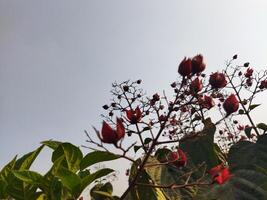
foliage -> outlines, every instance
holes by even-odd
[[[113,172],[113,170],[108,168],[100,169],[93,173],[90,172],[87,168],[93,164],[108,160],[113,160],[119,158],[116,155],[104,152],[106,157],[100,156],[98,155],[103,155],[103,152],[91,152],[84,156],[79,148],[70,143],[65,143],[54,141],[44,141],[41,146],[34,151],[27,154],[18,159],[17,156],[6,165],[0,172],[0,199],[34,200],[37,199],[42,200],[46,200],[76,199],[80,196],[84,189],[96,180]],[[30,170],[31,165],[44,147],[45,145],[53,150],[51,159],[53,164],[48,172],[43,175]]]

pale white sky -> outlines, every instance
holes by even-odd
[[[139,78],[143,79],[145,89],[151,94],[156,91],[165,89],[176,77],[177,65],[184,56],[192,56],[200,52],[205,56],[208,72],[223,69],[225,60],[230,58],[233,54],[238,53],[240,58],[240,63],[249,61],[255,69],[266,69],[267,61],[267,0],[226,0],[222,1],[214,0],[160,0],[111,0],[74,0],[48,0],[44,1],[36,0],[19,1],[1,0],[0,5],[0,133],[0,168],[16,154],[22,154],[32,150],[37,147],[40,141],[50,139],[69,141],[75,144],[80,145],[85,143],[84,129],[90,130],[91,125],[100,126],[101,122],[102,105],[106,103],[110,97],[109,92],[111,83],[115,80],[120,81]],[[48,168],[49,151],[45,150],[34,169],[43,171]],[[263,113],[267,110],[266,93],[259,102],[265,103],[262,108],[255,111],[256,121],[265,121]],[[124,181],[118,181],[115,185],[115,190],[118,195],[127,187]],[[122,177],[125,171],[120,171]]]

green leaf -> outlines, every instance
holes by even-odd
[[[17,171],[13,171],[13,173],[16,177],[24,182],[31,184],[41,185],[42,183],[42,179],[43,179],[42,175],[39,174],[39,173],[32,171],[25,170],[19,171],[15,170]]]
[[[216,129],[215,125],[212,123],[210,119],[207,119],[204,123],[204,129],[200,132],[197,134],[199,135],[194,138],[193,138],[180,142],[180,147],[184,152],[190,156],[194,164],[194,165],[201,164],[204,162],[207,164],[208,169],[209,169],[219,164],[220,162],[219,158],[215,150],[214,143],[214,136]]]
[[[145,138],[144,143],[145,144],[147,144],[151,142],[153,140],[150,138]]]
[[[238,113],[241,114],[245,114],[244,110],[243,109],[239,109]]]
[[[8,195],[6,190],[7,188],[7,184],[4,180],[0,179],[0,199],[6,199]]]
[[[114,199],[112,195],[113,189],[113,188],[110,182],[108,182],[104,184],[100,183],[94,186],[90,191],[91,199],[94,200],[103,200],[104,197],[106,197],[106,199]]]
[[[31,153],[26,154],[16,161],[14,168],[14,169],[19,170],[25,170],[29,169],[32,164],[43,148],[45,146],[43,145],[41,146],[34,151],[30,152]]]
[[[166,196],[164,194],[161,189],[153,187],[147,187],[139,185],[136,185],[136,186],[132,188],[130,192],[126,197],[127,200],[139,199],[141,200],[145,199],[150,200],[167,200]],[[137,179],[138,184],[139,183],[148,184],[153,184],[153,181],[148,173],[144,170],[141,174]],[[131,182],[136,175],[136,174],[138,170],[138,166],[140,165],[141,159],[138,159],[132,166],[130,171],[129,182]]]
[[[135,145],[134,148],[134,152],[136,153],[142,146]]]
[[[81,185],[81,180],[79,176],[74,173],[70,170],[65,168],[60,168],[57,175],[60,179],[64,187],[66,187],[72,195],[76,198],[78,198],[79,197],[81,192],[82,192]]]
[[[259,123],[258,125],[257,123],[257,128],[259,128],[263,130],[263,131],[267,131],[267,125],[264,123]]]
[[[251,136],[252,127],[245,127],[245,130],[244,130],[247,137],[250,138]]]
[[[262,104],[253,104],[249,106],[249,111],[250,111],[261,105]]]
[[[16,162],[17,156],[15,156],[8,164],[4,166],[0,173],[0,177],[3,181],[7,182],[7,179],[9,175],[11,172],[11,171],[14,167]]]
[[[113,160],[120,158],[122,156],[114,154],[109,152],[101,151],[93,151],[95,152],[88,153],[82,160],[80,164],[80,170],[83,170],[88,167],[94,164],[101,162]]]
[[[107,168],[103,168],[105,169],[101,169],[97,171],[96,172],[89,175],[88,175],[82,179],[82,189],[84,189],[90,184],[97,179],[107,175],[113,172],[114,170]]]
[[[62,145],[62,142],[50,140],[46,141],[42,141],[41,144],[43,144],[54,150],[56,150],[61,143]]]
[[[163,149],[158,149],[155,154],[155,155],[159,162],[167,162],[168,160],[168,156],[172,151],[166,148],[161,148]]]
[[[52,157],[52,161],[54,162],[63,155],[64,155],[67,165],[68,169],[72,171],[73,172],[77,172],[80,168],[80,163],[83,157],[81,150],[77,147],[70,143],[63,143],[58,146],[58,147],[53,153]]]

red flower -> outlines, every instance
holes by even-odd
[[[199,73],[205,70],[206,65],[205,64],[203,61],[203,57],[200,53],[198,56],[197,54],[194,58],[193,56],[192,63],[192,73],[194,74]]]
[[[197,77],[196,79],[191,82],[190,87],[191,93],[195,94],[196,93],[197,93],[202,90],[203,87],[202,80],[201,80]]]
[[[80,197],[79,200],[83,200],[83,197]]]
[[[211,175],[213,179],[213,181],[219,183],[217,184],[222,184],[229,180],[232,176],[230,173],[228,168],[227,167],[223,167],[223,165],[221,164],[219,165],[218,165],[212,168],[212,169],[208,171]]]
[[[250,68],[249,67],[244,75],[246,78],[250,78],[251,77],[253,73],[253,69]]]
[[[173,163],[176,167],[184,167],[187,163],[187,158],[184,152],[179,148],[177,151],[178,152],[171,152],[168,157],[169,157],[169,161]]]
[[[223,104],[223,107],[227,114],[228,115],[237,111],[239,107],[239,102],[235,95],[233,94],[231,94],[225,101]]]
[[[140,108],[137,106],[135,110],[126,110],[126,113],[127,117],[129,120],[131,124],[135,124],[141,120],[142,114]]]
[[[209,170],[208,173],[213,177],[217,176],[220,171],[222,170],[223,166],[223,164],[220,164],[216,166]]]
[[[226,86],[227,84],[227,82],[224,74],[222,73],[217,72],[210,75],[210,77],[209,82],[213,89],[214,88],[222,88]]]
[[[261,83],[259,87],[261,89],[267,89],[267,79],[262,81],[261,82]]]
[[[99,134],[99,138],[100,138],[102,142],[106,143],[115,144],[121,139],[124,137],[125,133],[125,129],[121,120],[122,119],[117,118],[117,121],[116,130],[112,129],[109,124],[108,124],[104,121],[103,120],[103,124],[101,132],[101,137]]]
[[[200,104],[202,107],[203,108],[209,109],[208,110],[212,108],[215,104],[212,97],[206,95],[198,101],[200,101]]]
[[[178,69],[178,73],[183,76],[183,77],[188,76],[192,73],[192,63],[190,58],[187,59],[186,56],[179,65]]]

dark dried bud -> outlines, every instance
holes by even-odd
[[[142,80],[140,78],[138,81],[137,79],[137,84],[141,84]]]
[[[116,103],[114,102],[112,103],[111,104],[112,107],[116,107]]]
[[[245,62],[247,63],[244,63],[244,67],[248,67],[250,63],[249,62]]]
[[[152,96],[152,97],[154,101],[159,101],[160,99],[160,97],[157,93]]]
[[[233,57],[233,59],[237,59],[238,55],[236,53]]]
[[[176,82],[173,82],[171,85],[172,88],[175,88],[176,86]]]
[[[129,91],[129,86],[125,85],[124,87],[123,85],[123,89],[125,92]]]
[[[102,108],[106,110],[110,107],[108,105],[106,105],[102,106]]]
[[[109,112],[109,116],[112,117],[113,116],[113,112]]]

